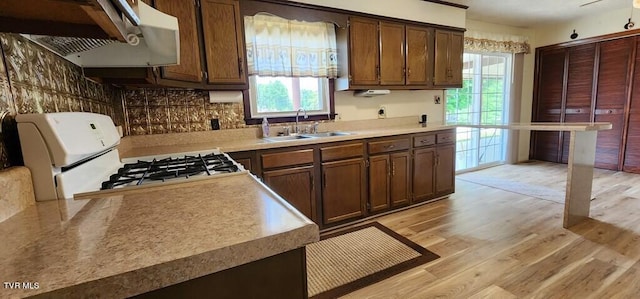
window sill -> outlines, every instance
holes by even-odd
[[[315,121],[329,120],[333,120],[337,114],[330,114],[329,117],[326,113],[321,115],[309,115],[308,118],[304,118],[301,114],[298,121],[302,122]],[[290,117],[281,117],[267,118],[270,124],[277,123],[287,123],[296,122],[296,116],[292,116]],[[262,118],[248,118],[250,119],[245,119],[245,123],[248,125],[256,125],[262,123]]]

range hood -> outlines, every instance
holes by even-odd
[[[76,0],[85,3],[76,5],[82,8],[105,32],[105,37],[93,38],[81,32],[82,25],[78,25],[78,36],[69,30],[58,34],[50,34],[46,32],[17,32],[20,33],[36,33],[25,36],[58,54],[70,61],[82,67],[141,67],[171,65],[179,64],[179,30],[177,18],[158,11],[139,0],[130,1],[131,5],[125,0]],[[63,1],[50,1],[51,6],[63,10]],[[16,20],[17,25],[25,20]],[[56,23],[61,22],[57,19],[51,21]]]
[[[371,90],[356,90],[353,95],[356,97],[372,97],[386,95],[390,94],[390,90],[375,90],[369,89]]]

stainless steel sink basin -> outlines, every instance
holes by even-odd
[[[300,136],[317,137],[324,137],[343,136],[352,135],[353,133],[337,131],[332,131],[334,132],[324,132],[305,134],[304,134]]]
[[[272,137],[264,138],[265,141],[270,142],[276,142],[289,141],[303,139],[313,138],[312,136],[302,135],[291,135],[287,136],[276,136]]]

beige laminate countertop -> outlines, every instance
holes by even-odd
[[[201,138],[207,140],[200,142],[194,142],[196,133],[170,134],[166,134],[160,138],[153,135],[143,136],[135,136],[132,138],[137,138],[141,137],[147,139],[143,146],[132,146],[124,149],[120,149],[120,154],[121,158],[137,157],[207,150],[213,148],[219,148],[224,152],[235,152],[251,150],[267,149],[343,141],[407,134],[420,133],[454,128],[454,126],[437,123],[431,123],[425,126],[415,123],[382,128],[362,129],[341,129],[337,131],[349,132],[351,135],[336,136],[315,138],[307,138],[294,140],[273,142],[253,136],[246,136],[235,138]],[[202,132],[203,135],[208,132]],[[218,132],[210,132],[214,134]]]
[[[150,188],[142,187],[108,197],[77,201],[58,201],[40,202],[0,223],[0,235],[4,236],[0,248],[0,274],[6,285],[0,290],[0,298],[13,298],[42,294],[48,297],[126,297],[174,284],[301,247],[318,240],[319,236],[318,227],[278,196],[246,172],[177,184],[168,184]],[[6,282],[29,282],[39,284],[37,289],[8,289]]]

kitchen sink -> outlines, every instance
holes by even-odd
[[[354,134],[349,132],[334,131],[332,132],[323,132],[306,134],[300,135],[302,136],[315,137],[327,137],[342,136],[346,136]]]
[[[274,142],[291,141],[296,140],[313,138],[313,136],[303,135],[291,135],[287,136],[276,136],[272,137],[264,138],[265,141],[270,142]]]
[[[317,138],[327,137],[344,136],[352,135],[353,133],[348,132],[336,131],[332,131],[330,132],[308,133],[304,134],[294,135],[283,136],[279,136],[264,138],[265,141],[270,142],[278,142],[298,140],[302,139]]]

